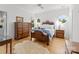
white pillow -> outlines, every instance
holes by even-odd
[[[40,26],[42,27],[41,28],[53,29],[54,29],[54,25],[44,24]]]

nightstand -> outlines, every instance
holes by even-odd
[[[57,38],[61,38],[64,39],[64,30],[56,30],[56,36]]]

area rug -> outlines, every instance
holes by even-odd
[[[25,40],[27,41],[23,41],[22,43],[17,43],[14,47],[14,53],[17,54],[48,54],[49,53],[48,49],[39,44],[29,40]]]

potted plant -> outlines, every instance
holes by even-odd
[[[63,29],[64,23],[68,20],[64,19],[59,19],[59,29],[60,31],[62,27]]]
[[[59,19],[59,22],[64,23],[67,21],[64,19]]]
[[[37,22],[40,23],[40,19],[38,17]]]

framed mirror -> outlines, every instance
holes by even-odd
[[[5,38],[6,40],[7,32],[7,12],[3,11],[0,11],[0,40],[3,40]]]
[[[23,22],[23,17],[17,16],[16,17],[16,22]]]

